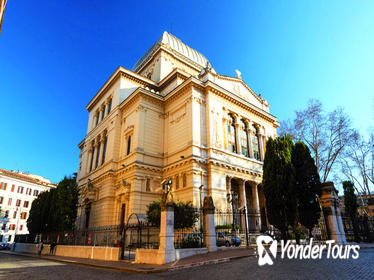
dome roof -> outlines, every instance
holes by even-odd
[[[156,42],[147,52],[143,57],[138,60],[133,68],[133,71],[137,71],[140,67],[147,59],[153,52],[157,47],[161,45],[165,45],[169,47],[173,51],[197,64],[201,67],[205,67],[208,61],[205,56],[185,44],[179,39],[173,35],[165,31],[162,35]]]

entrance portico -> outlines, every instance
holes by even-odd
[[[261,184],[252,180],[247,180],[243,178],[228,176],[226,177],[227,203],[227,210],[233,214],[233,223],[239,225],[241,231],[245,231],[245,224],[249,233],[259,233],[261,230],[266,228],[267,222],[265,200]],[[260,211],[263,207],[264,211]]]

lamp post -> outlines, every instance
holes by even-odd
[[[15,233],[14,240],[12,241],[16,242],[16,236],[18,232],[19,220],[20,217],[18,216],[20,216],[18,212],[19,212],[20,207],[18,207],[17,206],[16,211],[18,217],[17,218],[17,222],[15,230]]]
[[[235,231],[235,225],[234,220],[235,222],[234,206],[237,202],[239,198],[238,194],[231,191],[231,192],[227,194],[227,200],[230,204],[231,202],[232,208],[232,216],[233,220],[232,221],[233,228]]]

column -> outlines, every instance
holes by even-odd
[[[252,142],[252,121],[248,120],[246,120],[247,128],[247,132],[246,130],[248,142],[249,153],[249,157],[251,158],[254,158]]]
[[[171,204],[167,204],[163,206],[162,205],[160,226],[159,245],[157,264],[162,264],[169,263],[175,261],[174,233],[174,209]]]
[[[240,187],[240,208],[242,209],[241,220],[242,231],[244,231],[248,232],[248,216],[246,196],[245,183],[247,182],[244,180],[242,180],[242,183]]]
[[[341,215],[340,207],[338,205],[336,208],[336,216],[338,221],[339,229],[340,227],[341,239],[343,244],[346,244],[347,242],[345,234],[344,227]],[[337,203],[339,203],[338,201]]]
[[[260,231],[261,227],[260,210],[258,192],[258,185],[256,182],[252,187],[252,195],[254,211],[254,219],[255,231],[258,232]]]
[[[240,137],[240,119],[239,115],[235,114],[234,113],[235,123],[235,129],[236,151],[237,154],[241,154],[241,150]]]
[[[231,185],[231,181],[232,177],[227,176],[227,183],[226,187],[227,191],[227,198],[229,199],[226,199],[227,207],[227,213],[226,220],[226,224],[231,224],[233,223],[233,219],[232,212],[233,214],[233,209],[231,201],[232,197]]]
[[[258,138],[259,144],[260,156],[260,160],[263,161],[264,161],[264,152],[263,137],[264,137],[263,134],[261,127],[259,127],[258,130]]]
[[[215,208],[212,197],[210,196],[204,198],[203,214],[204,224],[204,241],[207,248],[209,252],[216,251],[217,251],[216,239],[215,224],[214,214],[215,212]]]

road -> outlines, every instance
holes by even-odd
[[[52,261],[20,256],[11,255],[0,253],[0,279],[4,279],[11,280],[15,279],[40,280],[44,279],[49,280],[61,279],[65,280],[76,279],[88,279],[92,280],[99,279],[169,279],[201,279],[205,280],[212,279],[374,279],[374,249],[367,249],[365,250],[360,250],[360,256],[358,260],[329,260],[325,259],[319,260],[275,260],[274,266],[267,266],[259,267],[256,258],[246,258],[222,264],[204,266],[169,272],[144,275],[145,274],[134,274],[93,268],[77,265],[65,264]]]

